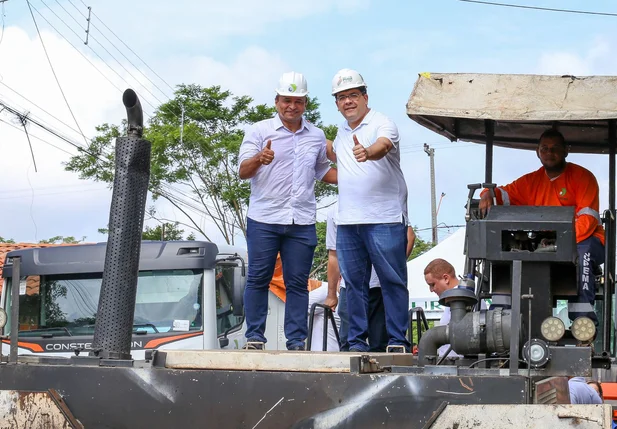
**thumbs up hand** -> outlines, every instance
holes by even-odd
[[[360,144],[355,134],[353,136],[354,145],[353,150],[354,157],[356,158],[357,162],[365,162],[369,159],[368,151],[365,147]]]
[[[274,152],[271,148],[271,140],[268,140],[266,145],[264,149],[262,151],[259,158],[259,162],[263,165],[268,165],[273,161],[274,157]]]

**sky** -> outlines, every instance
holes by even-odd
[[[473,143],[451,142],[417,125],[406,116],[405,105],[420,72],[441,72],[617,75],[617,16],[585,15],[483,5],[455,0],[411,1],[367,0],[225,1],[93,0],[29,0],[42,38],[39,38],[26,0],[8,0],[0,5],[0,100],[63,134],[79,145],[96,135],[95,125],[120,122],[125,116],[120,93],[130,85],[140,96],[146,115],[172,95],[172,87],[179,84],[219,85],[237,95],[250,95],[258,103],[272,103],[279,75],[292,70],[305,73],[311,94],[320,100],[323,123],[338,124],[343,120],[330,94],[331,79],[340,68],[356,68],[367,81],[370,107],[392,118],[400,129],[401,164],[409,187],[409,215],[424,239],[431,240],[431,220],[429,158],[422,148],[425,142],[435,149],[436,198],[445,193],[438,214],[439,229],[440,241],[464,223],[466,184],[484,181],[484,147]],[[27,127],[36,163],[36,173],[26,134],[16,116],[0,111],[0,236],[30,243],[60,235],[86,239],[89,243],[107,239],[96,231],[108,224],[111,192],[105,184],[80,180],[77,174],[64,171],[63,164],[77,151],[70,145],[30,123]],[[534,152],[495,148],[493,180],[502,185],[540,166]],[[503,0],[510,4],[613,13],[617,14],[616,1]],[[607,207],[607,157],[572,154],[568,159],[594,171],[601,187],[601,211]],[[170,219],[185,220],[173,208],[160,201],[156,203],[158,214]],[[43,51],[42,40],[72,113],[68,109]],[[88,46],[84,44],[87,5],[92,8]],[[220,237],[206,218],[199,220],[216,242]],[[323,209],[317,219],[326,218]]]

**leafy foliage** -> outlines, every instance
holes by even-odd
[[[327,270],[328,252],[325,241],[326,239],[326,221],[316,223],[317,241],[318,243],[314,253],[313,264],[311,270],[310,278],[323,281],[327,281]]]
[[[38,242],[41,244],[56,244],[60,243],[65,244],[77,244],[82,242],[86,240],[86,236],[82,236],[81,240],[77,240],[74,236],[55,236],[48,239],[43,239]]]
[[[167,241],[171,241],[184,240],[183,236],[184,230],[179,228],[179,223],[166,222],[166,223],[158,225],[154,227],[146,226],[144,231],[142,233],[142,240]],[[195,236],[192,232],[185,240],[195,240]]]
[[[413,228],[416,233],[416,238],[413,250],[408,259],[408,261],[413,259],[421,255],[431,249],[433,246],[431,241],[426,241],[421,238],[418,233],[418,227],[414,226]]]

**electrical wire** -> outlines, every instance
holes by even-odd
[[[32,111],[28,110],[5,95],[0,94],[0,114],[3,110],[7,110],[2,107],[3,104],[11,103],[14,110],[19,110],[24,113],[20,115],[15,115],[18,116],[14,119],[13,124],[17,124],[23,126],[23,121],[27,121],[32,118],[37,119],[41,123],[49,128],[54,130],[59,133],[62,134],[54,125],[52,125],[47,121],[39,117]],[[29,133],[29,130],[26,131]]]
[[[157,89],[167,98],[169,98],[165,92],[152,80],[135,65],[115,44],[101,31],[96,26],[91,19],[90,26],[98,30],[100,35],[124,57],[131,65],[137,71],[153,85]],[[77,19],[61,4],[59,0],[55,0],[58,5],[83,29],[83,28]],[[87,19],[85,15],[80,12],[72,2],[71,3],[83,17]],[[90,32],[90,37],[92,37],[92,32]],[[97,43],[101,43],[97,41]],[[86,31],[86,29],[83,30]]]
[[[39,127],[81,151],[89,155],[98,159],[103,162],[105,162],[108,160],[101,159],[99,155],[89,152],[88,148],[83,147],[83,146],[72,141],[66,137],[35,120],[29,117],[27,121]],[[0,100],[0,104],[4,109],[20,118],[25,117],[25,115],[9,106],[1,101]]]
[[[114,87],[121,93],[124,92],[114,83],[97,67],[77,48],[75,47],[73,43],[68,40],[62,33],[55,28],[35,6],[31,7],[38,13],[40,17],[44,19],[48,24],[52,28],[66,41],[87,61]],[[93,51],[96,56],[106,65],[109,66],[95,51]],[[119,74],[117,75],[122,78]],[[112,71],[116,71],[112,69]]]
[[[76,125],[84,139],[87,145],[88,141],[80,127],[78,122],[63,91],[62,87],[56,74],[53,65],[51,61],[44,43],[35,17],[30,4],[30,0],[26,0],[40,41],[51,69],[59,89],[70,113],[74,120]]]
[[[104,23],[100,17],[93,12],[92,11],[92,15],[96,17],[107,30],[115,37],[136,57],[157,77],[164,83],[174,92],[174,88],[153,70],[136,52],[132,49]],[[73,4],[72,0],[67,0],[76,8],[79,12],[79,9]],[[84,1],[80,0],[82,4],[86,7],[88,7]],[[83,15],[85,19],[85,15],[81,14]]]
[[[453,225],[439,224],[439,225],[435,227],[438,229],[445,229],[456,228],[465,227],[465,225]],[[426,228],[416,229],[413,231],[419,232],[431,230],[433,229],[432,227],[428,227]]]
[[[516,8],[536,10],[546,11],[567,13],[582,14],[591,15],[608,16],[617,17],[617,13],[594,12],[590,11],[585,11],[565,9],[550,8],[531,6],[491,2],[486,1],[474,0],[458,0],[462,2],[475,3],[479,4],[496,6]]]
[[[225,220],[215,216],[211,213],[219,210],[207,205],[204,201],[200,201],[194,198],[188,198],[192,201],[199,204],[207,209],[200,208],[194,204],[188,202],[184,199],[173,194],[180,191],[170,186],[168,191],[160,191],[161,195],[167,199],[190,210],[218,221],[224,225],[232,229],[239,227],[239,225],[225,221]],[[173,91],[175,89],[162,78],[132,49],[118,36],[99,18],[99,20],[104,27],[112,34],[152,72]],[[43,16],[41,12],[28,2],[31,14],[33,15],[32,8],[62,37],[87,60],[102,75],[117,89],[122,91],[112,82],[90,61],[56,28]],[[101,34],[123,57],[150,82],[164,95],[164,91],[135,66],[121,50],[111,42],[111,40],[101,32]],[[40,1],[66,26],[81,40],[81,37],[60,17],[51,9],[48,6],[43,0]],[[93,38],[108,54],[126,70],[129,75],[137,81],[137,80],[109,51],[97,40]],[[90,48],[97,56],[102,61],[127,84],[130,85],[130,84],[102,59],[91,46]],[[60,3],[58,3],[61,7],[78,25],[82,29],[81,24],[76,20],[74,16],[67,11]],[[65,138],[58,136],[58,133],[52,133],[63,140],[79,148],[79,146],[69,141]],[[178,119],[178,115],[168,105],[167,110]],[[154,97],[159,102],[163,104],[161,100],[160,100],[145,87],[144,87],[148,93]],[[145,102],[150,105],[153,109],[157,110],[149,101],[142,96]],[[84,151],[90,155],[100,159],[97,155],[90,153],[82,148],[80,150]],[[85,17],[85,15],[69,0],[72,6],[76,8],[81,15]],[[48,131],[50,129],[35,123],[37,125]],[[198,115],[201,119],[206,120],[200,113]],[[87,6],[82,0],[82,4],[87,7]],[[93,27],[98,29],[94,24]]]
[[[79,131],[74,128],[55,116],[26,97],[12,88],[7,85],[3,82],[0,81],[0,85],[2,85],[14,93],[39,109],[45,113],[71,130],[77,133],[79,133]]]
[[[102,44],[90,33],[90,38],[96,42],[105,52],[125,70],[130,77],[134,79],[136,84],[140,86],[161,105],[165,104],[144,85],[140,83],[138,79]],[[44,0],[40,0],[43,5],[74,34],[77,38],[81,39],[81,36],[57,14],[46,4]],[[88,46],[99,59],[130,87],[132,85],[112,67],[95,51],[93,47],[89,44]],[[55,31],[68,41],[68,39],[58,30],[35,8],[35,9]],[[141,93],[140,98],[154,110],[158,109]],[[151,82],[156,86],[157,85],[153,82],[127,58],[127,59],[131,65]],[[75,21],[82,30],[83,28],[71,13],[69,13],[65,8],[61,6],[66,13]],[[169,106],[166,110],[178,119],[180,118],[178,116]],[[124,57],[124,54],[110,41],[113,47],[117,49]],[[105,35],[101,33],[108,41],[110,40]],[[167,97],[161,89],[157,87],[163,94]],[[147,114],[145,114],[150,118],[153,117]],[[115,87],[121,92],[122,92],[119,88]],[[171,99],[166,100],[171,102]]]
[[[63,152],[72,156],[76,155],[63,149],[41,138],[31,134],[33,138],[34,138],[57,149]],[[12,127],[21,132],[25,132],[24,131],[21,127],[18,127],[0,118],[0,122],[2,122]]]
[[[35,6],[32,6],[37,13],[64,39],[75,49],[94,67],[121,93],[124,91],[117,86],[104,74],[77,48],[54,26],[50,22]],[[112,67],[96,52],[92,46],[88,45],[91,51],[114,73],[124,82],[129,86],[133,86],[120,74]],[[75,32],[76,31],[63,20],[41,0],[42,3],[74,34],[81,40],[81,36]],[[142,94],[141,99],[154,110],[157,108]],[[146,115],[151,118],[147,113]]]

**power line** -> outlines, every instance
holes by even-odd
[[[592,15],[606,16],[610,16],[617,17],[617,13],[596,12],[565,9],[548,8],[532,6],[518,5],[492,2],[476,0],[458,0],[464,2],[506,7],[537,10],[557,12],[570,13]]]
[[[134,69],[138,72],[152,84],[155,88],[159,90],[164,97],[169,98],[165,92],[152,80],[135,65],[115,44],[93,23],[91,21],[91,26],[97,30],[99,30],[99,34],[113,47],[132,65]],[[81,25],[74,16],[65,9],[62,5],[59,0],[55,0],[62,9],[81,27]],[[73,7],[85,18],[87,17],[71,2],[70,2]],[[91,38],[93,36],[89,33]],[[97,41],[97,43],[101,43]]]
[[[100,42],[90,33],[90,38],[96,42],[121,68],[125,70],[128,75],[135,80],[136,84],[141,85],[143,89],[155,99],[158,103],[163,104],[163,102],[144,85],[140,83],[138,79]],[[50,11],[64,24],[76,34],[72,28],[61,18],[46,4],[44,0],[40,0],[47,8]],[[83,29],[77,19],[64,8],[58,0],[55,0],[62,9],[76,22],[79,27]],[[127,58],[130,64],[138,71],[143,75],[139,69]],[[101,33],[105,38],[109,41],[106,36]],[[120,52],[124,57],[124,54],[116,48]],[[148,80],[150,79],[144,75]],[[152,82],[155,86],[157,85]],[[151,105],[153,108],[155,107]]]
[[[88,141],[80,127],[78,122],[75,117],[62,88],[54,69],[51,61],[48,54],[40,32],[30,4],[30,0],[26,0],[38,35],[40,40],[47,59],[51,69],[60,91],[69,111],[75,122],[77,127],[78,128],[87,145]]]
[[[467,225],[453,225],[439,224],[439,225],[435,227],[438,229],[444,229],[457,228],[464,227]],[[433,227],[430,227],[426,228],[414,229],[414,231],[419,232],[428,231],[433,229]]]
[[[206,215],[211,218],[219,221],[231,227],[237,227],[237,225],[227,222],[223,219],[218,218],[212,215],[212,212],[216,212],[217,210],[203,202],[192,198],[192,200],[206,208],[206,211],[195,206],[195,205],[188,203],[169,192],[165,192],[164,194],[166,198],[171,199],[169,200],[175,199],[176,203],[181,204],[190,209],[196,211],[202,215]],[[104,26],[119,40],[138,58],[160,79],[173,91],[173,88],[158,75],[155,71],[129,47],[114,32],[106,25],[101,21]],[[34,8],[45,21],[59,34],[66,40],[70,43],[73,48],[77,50],[83,56],[79,50],[59,31],[41,14],[41,12],[31,5],[28,0],[29,7]],[[41,1],[53,14],[79,38],[82,39],[70,26],[51,9],[47,5],[43,0]],[[125,69],[135,80],[135,76],[132,75],[101,43],[97,41],[109,55]],[[105,35],[101,33],[106,39],[115,48],[135,67],[135,66]],[[178,116],[171,106],[167,106],[167,110],[177,118]],[[65,8],[61,6],[64,11],[75,20],[74,16],[68,12]],[[91,48],[96,55],[109,67],[109,65]],[[89,153],[85,150],[86,153],[99,159],[101,159],[96,155]],[[161,104],[163,104],[155,95],[148,91],[151,95],[157,99]],[[120,78],[130,85],[122,76],[118,75]],[[146,99],[145,101],[152,107],[155,107]],[[102,74],[100,70],[89,61],[91,65],[92,65]],[[156,84],[146,76],[146,78],[156,86]],[[164,94],[164,93],[157,85],[157,89]],[[177,190],[170,187],[170,190],[177,192]],[[197,114],[203,119],[206,120],[201,114]],[[50,132],[49,128],[43,127],[45,129]],[[67,139],[62,139],[70,143]],[[40,124],[36,123],[34,124],[41,126]],[[51,133],[57,136],[57,133]],[[75,8],[75,6],[71,1],[71,3]],[[78,21],[77,24],[81,27]],[[114,72],[116,71],[110,67]]]
[[[133,86],[129,82],[112,67],[89,45],[88,46],[103,63],[122,80],[129,86]],[[50,8],[47,5],[44,0],[40,0],[50,12],[56,16],[61,22],[79,38],[82,39],[75,31],[72,27],[71,27]],[[140,84],[135,78],[116,58],[111,55],[107,49],[100,44],[97,40],[93,38],[111,57],[123,67],[132,78],[136,80],[136,83]],[[34,8],[41,17],[59,34],[67,41],[69,40],[58,30],[44,17],[40,11]],[[156,109],[154,105],[147,100],[142,94],[142,98],[152,109]],[[116,86],[112,83],[118,90],[122,93],[122,90]],[[73,46],[76,49],[81,53],[81,51]],[[144,87],[148,93],[148,89]],[[155,100],[157,98],[154,96]],[[157,99],[159,102],[161,101]]]
[[[23,95],[7,85],[4,82],[0,81],[0,85],[2,85],[17,95],[33,105],[54,119],[73,131],[78,133],[80,132],[63,121],[47,111]]]
[[[134,55],[156,76],[164,83],[173,91],[175,89],[160,76],[132,49],[104,23],[96,13],[92,12],[92,15],[99,19],[102,25],[115,37]],[[76,8],[79,12],[79,9],[73,4],[72,0],[67,0]],[[82,4],[86,7],[88,7],[83,0],[80,0]],[[82,14],[82,16],[86,16]]]
[[[103,162],[106,162],[106,160],[100,158],[100,156],[93,153],[89,152],[87,147],[85,148],[79,144],[72,141],[68,138],[62,135],[56,131],[50,128],[14,109],[9,106],[1,101],[0,100],[0,105],[6,110],[19,118],[27,118],[27,121],[35,125],[52,134],[58,138],[62,140],[81,151]]]
[[[73,43],[68,40],[63,34],[54,27],[36,7],[32,6],[34,9],[54,30],[66,41],[85,59],[113,86],[122,94],[122,90],[117,86],[97,67],[77,48],[75,47]],[[93,51],[97,57],[107,65],[101,57],[94,51]]]
[[[75,155],[71,153],[37,136],[33,135],[32,136],[32,137],[59,150],[68,154],[72,156],[74,156]],[[16,126],[0,118],[0,122],[2,122],[12,127],[21,132],[26,132],[21,128]]]
[[[90,35],[90,37],[104,49],[107,53],[113,59],[127,72],[130,77],[134,79],[136,84],[139,85],[160,104],[165,104],[155,95],[132,74],[117,58],[113,56],[109,50],[98,41],[94,36]],[[112,67],[88,44],[88,46],[99,59],[113,72],[130,87],[132,84],[130,83]],[[69,25],[50,8],[47,5],[44,0],[40,0],[55,17],[59,20],[74,34],[80,39],[81,38],[70,25]],[[66,40],[69,40],[58,30],[35,8],[35,9],[52,28]],[[158,109],[142,94],[141,94],[140,98],[154,110]],[[143,75],[156,87],[156,84],[153,82],[127,58],[127,59],[132,66]],[[82,28],[78,21],[75,18],[75,17],[63,8],[72,19],[77,22],[78,26]],[[168,106],[167,111],[177,118],[179,116]],[[105,35],[101,33],[110,43],[119,52],[124,56],[124,55]],[[69,41],[75,50],[76,49],[83,57],[83,54]],[[168,96],[157,86],[157,89],[162,92],[165,97]],[[91,65],[96,68],[96,66],[89,61]],[[146,113],[146,114],[150,119],[152,117]],[[169,97],[167,101],[172,101]],[[116,87],[121,92],[123,91]]]

